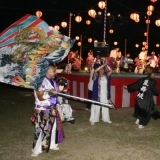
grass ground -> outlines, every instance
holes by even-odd
[[[77,101],[70,100],[69,102],[74,110],[73,115],[76,121],[75,124],[64,123],[65,136],[65,140],[59,144],[60,150],[58,151],[51,151],[48,153],[43,153],[35,158],[31,157],[31,152],[33,135],[34,127],[30,122],[30,118],[33,113],[34,99],[33,95],[28,96],[24,96],[25,91],[22,89],[14,87],[7,85],[0,84],[0,130],[0,137],[1,141],[0,146],[0,160],[30,160],[34,159],[41,160],[47,160],[51,159],[56,160],[156,160],[160,159],[160,120],[156,120],[151,119],[150,123],[143,129],[139,129],[135,123],[135,119],[132,115],[134,110],[132,107],[119,109],[113,110],[115,109],[110,110],[110,114],[113,124],[108,124],[101,121],[93,126],[91,126],[89,122],[90,112],[85,110],[85,103]],[[156,107],[160,110],[160,105]]]

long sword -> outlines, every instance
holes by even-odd
[[[111,109],[115,107],[111,104],[110,104],[99,102],[96,101],[83,98],[71,95],[58,92],[55,94],[59,95],[71,98],[75,99],[79,99],[80,100],[89,102],[102,105],[103,106]]]

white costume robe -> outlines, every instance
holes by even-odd
[[[101,77],[100,78],[100,86],[101,84],[100,91],[100,102],[104,103],[108,103],[108,101],[106,97],[107,97],[107,80],[105,76]],[[91,123],[98,122],[99,122],[100,110],[101,106],[96,104],[92,104],[91,108],[91,112],[90,121]],[[110,122],[109,108],[105,107],[102,106],[102,121],[106,122]]]

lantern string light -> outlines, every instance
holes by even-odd
[[[33,8],[28,8],[16,7],[12,8],[14,7],[2,7],[0,6],[1,9],[5,9],[10,10],[8,9],[13,10],[28,10],[37,11],[37,9]],[[131,11],[133,11],[140,14],[144,15],[144,13],[142,12],[137,11],[131,8],[130,8],[127,6],[121,3],[116,1],[117,0],[111,0],[118,4]],[[48,9],[44,9],[41,11],[46,12],[44,11],[51,12],[64,12],[68,13],[68,10],[58,10],[54,9],[56,10]],[[76,14],[76,13],[81,14],[89,11],[88,10],[88,9],[82,11],[78,10],[73,12]],[[56,24],[59,24],[63,21],[67,21],[68,17],[67,17],[62,20],[58,22],[56,22],[52,25]],[[93,8],[98,5],[97,4],[97,3],[94,4],[94,5],[89,8]],[[157,18],[157,19],[160,17],[152,16],[152,18]],[[155,0],[154,4],[156,2]]]
[[[38,10],[34,8],[30,8],[16,7],[12,8],[14,7],[4,7],[0,6],[0,9],[5,9],[10,10],[8,9],[13,10],[28,10],[26,11],[30,10],[32,11],[36,11]],[[111,0],[114,2],[121,6],[122,6],[127,9],[134,12],[144,15],[144,13],[142,12],[137,11],[127,6],[122,3],[119,2],[115,0]],[[50,9],[44,9],[41,11],[46,12],[44,11],[49,12],[64,12],[68,13],[68,10],[60,10],[54,9],[56,10]],[[88,12],[88,9],[81,11],[80,10],[74,11],[74,13],[83,14],[81,13]],[[89,8],[95,8],[93,7],[97,6],[97,2],[92,6]],[[155,3],[157,1],[155,0],[151,0],[151,2]],[[58,24],[62,22],[62,21],[59,22],[55,24]],[[67,16],[64,20],[68,19],[68,18]],[[157,17],[153,16],[155,17],[153,18],[159,18]]]
[[[144,14],[143,12],[139,12],[134,10],[133,9],[128,7],[128,6],[123,5],[123,3],[121,3],[116,0],[111,0],[114,2],[124,7],[124,8],[128,8],[126,9],[133,11],[137,13],[145,15]],[[0,7],[0,8],[7,9],[12,9],[19,10],[17,9],[22,10],[22,9],[25,10],[36,10],[38,9],[27,8],[29,9],[25,8],[19,7],[21,8],[17,7],[14,8],[10,7]],[[48,9],[50,10],[43,9],[43,13],[45,11],[54,12],[52,11],[59,12],[69,12],[67,10],[63,11],[65,10],[52,10]],[[81,14],[85,12],[88,12],[88,9],[87,9],[83,11],[75,11],[75,13]],[[103,35],[103,41],[106,41],[104,40],[106,35],[105,31],[106,33],[106,29],[105,27],[104,32],[105,35]],[[157,1],[155,0],[151,0],[151,2],[155,3]],[[91,8],[95,8],[93,7],[97,6],[97,3],[91,7]],[[158,17],[152,16],[152,18],[160,18]],[[104,14],[104,19],[106,15],[107,14]],[[107,24],[104,24],[104,28],[106,25]],[[58,24],[62,22],[61,20]],[[65,18],[65,19],[69,19],[67,18],[69,17]],[[105,22],[105,19],[104,20]]]

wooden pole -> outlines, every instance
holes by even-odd
[[[127,53],[126,54],[127,50],[127,39],[125,39],[125,57]]]
[[[69,25],[68,36],[71,37],[71,23],[72,17],[72,13],[70,13],[69,16]],[[67,71],[68,75],[71,71],[70,70],[69,64],[70,62],[69,56],[68,54],[68,58]]]

